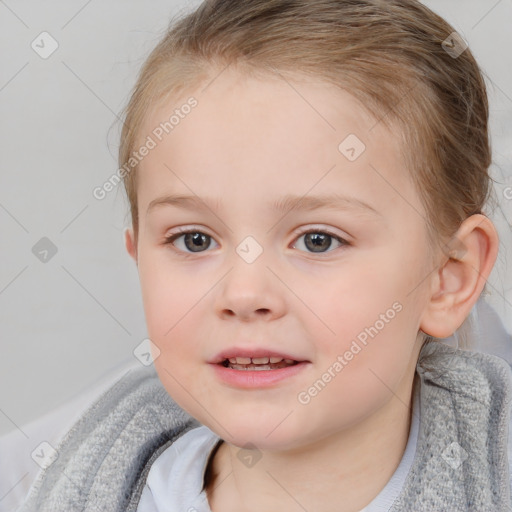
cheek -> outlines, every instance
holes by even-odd
[[[207,284],[202,291],[197,282],[192,284],[184,274],[172,272],[167,267],[166,272],[160,272],[155,260],[139,264],[139,270],[148,336],[159,349],[159,354],[154,360],[154,365],[160,380],[168,393],[179,406],[194,416],[200,415],[201,411],[193,409],[195,402],[190,399],[191,395],[202,396],[200,389],[203,385],[200,379],[197,379],[197,366],[202,355],[200,343],[203,337],[199,331],[204,303],[200,300],[208,291]]]
[[[202,307],[201,298],[208,292],[208,286],[206,282],[203,291],[199,283],[191,281],[185,273],[173,271],[169,264],[165,265],[158,256],[139,260],[139,273],[147,328],[150,339],[157,345],[161,352],[160,358],[164,360],[175,361],[178,354],[188,352],[192,352],[195,347],[188,338],[194,338],[198,327],[197,316]],[[180,364],[186,364],[188,359],[182,359]]]
[[[402,292],[380,292],[376,287],[382,284],[382,290],[388,290],[385,284],[376,280],[379,276],[368,275],[371,286],[367,284],[357,286],[355,281],[344,280],[346,286],[354,284],[353,291],[343,296],[331,297],[324,310],[325,322],[334,331],[335,335],[322,328],[323,335],[310,334],[316,343],[316,360],[315,371],[301,389],[302,395],[297,397],[301,408],[312,417],[316,417],[315,428],[328,430],[338,428],[339,421],[351,423],[359,421],[391,399],[397,394],[406,373],[410,369],[411,359],[415,346],[417,328],[414,316],[408,308]],[[344,286],[343,282],[338,282],[339,288]],[[301,405],[309,399],[309,405]],[[338,411],[334,416],[331,411]]]
[[[317,355],[323,367],[330,368],[341,355],[344,378],[349,382],[358,382],[363,387],[376,378],[369,370],[373,368],[377,375],[385,375],[393,382],[403,375],[413,349],[418,329],[419,316],[417,295],[411,292],[412,273],[418,273],[417,264],[413,265],[391,254],[387,255],[383,252],[380,258],[374,256],[368,262],[362,258],[349,264],[337,273],[330,276],[326,286],[316,287],[310,282],[303,282],[303,294],[308,297],[308,324],[309,335],[316,345]]]
[[[308,277],[303,281],[297,295],[305,297],[308,308],[309,324],[316,323],[317,331],[327,340],[328,346],[332,346],[333,342],[342,342],[354,338],[366,328],[376,324],[381,332],[398,318],[397,311],[405,306],[407,292],[403,293],[406,287],[397,270],[387,265],[361,261],[348,263],[335,272],[330,271],[323,277],[317,276],[316,283]],[[381,315],[385,315],[386,325],[382,324]]]

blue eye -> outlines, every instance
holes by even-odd
[[[173,245],[183,237],[183,247],[178,247],[178,252],[182,252],[186,256],[196,253],[205,252],[212,244],[213,238],[207,234],[197,230],[183,230],[165,238],[164,245],[170,244]],[[307,252],[316,253],[321,253],[330,252],[333,240],[339,244],[336,248],[350,245],[350,243],[335,234],[317,229],[318,230],[311,230],[299,234],[297,241],[304,237],[304,242]],[[296,248],[296,244],[292,246]]]

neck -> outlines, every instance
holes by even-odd
[[[351,428],[336,433],[296,450],[264,452],[260,460],[252,467],[246,467],[237,456],[240,448],[224,441],[211,459],[208,467],[211,478],[205,487],[212,512],[279,510],[295,511],[314,510],[318,512],[358,512],[372,501],[387,484],[403,457],[409,436],[412,414],[413,385],[419,384],[412,374],[406,378],[400,392],[392,396],[388,402],[374,414]]]

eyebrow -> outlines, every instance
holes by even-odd
[[[361,213],[369,213],[374,215],[383,216],[374,207],[363,201],[353,197],[330,193],[332,194],[317,196],[302,196],[288,195],[266,205],[278,213],[294,210],[314,211],[321,208],[337,211],[355,210]],[[185,209],[204,211],[208,210],[213,211],[218,211],[220,205],[219,201],[207,197],[203,198],[193,195],[169,195],[157,198],[151,201],[147,209],[147,214],[155,208],[167,205]]]

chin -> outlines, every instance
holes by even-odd
[[[246,414],[235,417],[225,416],[217,416],[224,418],[220,426],[210,420],[203,424],[207,425],[214,432],[227,442],[240,448],[245,448],[249,445],[264,451],[268,450],[273,451],[277,451],[291,449],[296,447],[307,441],[303,438],[304,434],[304,430],[299,428],[291,418],[291,416],[283,420],[286,416],[281,413],[278,415],[271,415],[265,418],[259,414],[250,415]]]

